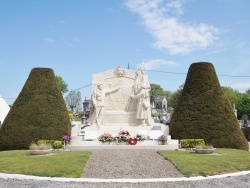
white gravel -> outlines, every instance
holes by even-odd
[[[66,177],[63,181],[43,178],[32,178],[24,176],[20,176],[19,178],[4,176],[0,174],[0,188],[14,188],[18,187],[23,188],[36,188],[40,187],[51,188],[60,188],[69,187],[78,188],[82,187],[86,188],[93,187],[116,188],[126,187],[141,188],[139,187],[148,188],[174,187],[183,188],[211,188],[215,187],[226,188],[246,188],[250,187],[250,173],[237,176],[225,176],[222,178],[206,178],[202,180],[191,178],[184,178],[182,174],[175,168],[173,164],[168,161],[163,159],[155,150],[122,150],[93,150],[90,158],[87,164],[86,164],[84,172],[82,176],[83,178],[67,180]],[[86,182],[84,178],[98,178],[108,182]],[[136,179],[143,179],[147,180],[149,178],[155,178],[156,182],[136,182]],[[175,179],[179,181],[167,181],[158,178],[166,178]],[[126,182],[109,182],[109,178],[115,181],[128,181]],[[127,182],[134,178],[135,182]]]

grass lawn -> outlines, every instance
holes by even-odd
[[[0,151],[0,173],[19,174],[52,177],[70,177],[79,178],[83,172],[84,167],[91,153],[87,151],[53,151],[53,155],[39,156],[30,156],[27,150],[16,150],[12,151]],[[171,161],[186,177],[197,176],[201,175],[204,176],[228,173],[246,170],[250,170],[250,152],[241,150],[231,149],[216,149],[215,151],[216,155],[211,155],[195,154],[194,151],[160,151],[158,152],[166,159]]]
[[[217,148],[215,151],[215,154],[211,155],[195,154],[194,151],[159,151],[160,154],[166,159],[171,161],[180,171],[183,174],[187,177],[196,176],[200,176],[198,175],[204,176],[221,174],[247,170],[250,170],[250,152],[248,151],[232,149]]]
[[[0,173],[18,174],[33,175],[37,176],[56,177],[68,177],[79,178],[83,172],[84,167],[91,153],[86,151],[53,151],[52,155],[39,156],[29,155],[28,150],[16,150],[12,151],[0,151]]]

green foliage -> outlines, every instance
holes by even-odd
[[[165,93],[166,100],[169,101],[171,98],[173,94],[171,91],[166,90]]]
[[[200,146],[204,146],[205,144],[204,139],[183,139],[179,142],[181,143],[181,148],[194,148],[199,145]]]
[[[194,63],[190,66],[184,87],[178,102],[178,104],[172,116],[170,124],[170,135],[176,139],[185,139],[189,138],[192,139],[201,138],[205,140],[205,142],[210,144],[217,148],[231,148],[248,150],[249,148],[248,144],[246,140],[235,116],[231,104],[224,94],[221,88],[214,68],[211,63],[201,62],[199,63]]]
[[[62,141],[54,141],[53,144],[53,149],[58,149],[62,148]]]
[[[150,101],[151,103],[154,102],[156,97],[161,96],[165,96],[165,93],[162,87],[159,85],[152,83],[149,85],[151,86],[150,95]]]
[[[63,142],[63,141],[48,140],[38,140],[37,144],[38,143],[39,144],[43,143],[52,145],[53,149],[57,149],[62,148]]]
[[[68,90],[68,84],[63,80],[61,76],[56,76],[56,79],[59,86],[60,90],[62,94],[66,93]]]
[[[64,100],[58,86],[53,70],[48,68],[33,68],[23,88],[9,112],[0,130],[0,150],[27,149],[31,143],[41,139],[45,139],[60,140],[62,136],[66,134],[70,135],[71,129],[70,121]]]
[[[230,87],[226,86],[222,86],[221,88],[227,98],[230,102],[232,107],[234,106],[232,105],[234,105],[238,106],[240,101],[240,93],[236,90],[235,90]]]
[[[237,107],[238,118],[239,117],[240,117],[244,114],[250,115],[250,94],[246,93],[245,94],[241,94],[240,104]]]
[[[31,143],[31,145],[29,147],[30,150],[38,150],[38,145],[34,143]]]

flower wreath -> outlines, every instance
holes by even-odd
[[[130,145],[136,145],[138,140],[138,139],[134,137],[130,137],[128,141]]]

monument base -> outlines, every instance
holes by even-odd
[[[70,146],[68,146],[68,149],[73,150],[81,150],[104,149],[146,149],[169,150],[173,150],[178,149],[179,145],[178,140],[173,140],[169,135],[169,127],[163,124],[157,123],[153,126],[139,126],[117,125],[106,125],[98,127],[96,126],[88,126],[83,129],[80,129],[85,126],[79,122],[73,122],[71,134],[72,139],[70,142]],[[139,142],[135,145],[121,145],[115,142],[111,142],[108,146],[101,143],[98,139],[99,136],[104,133],[109,133],[113,136],[117,136],[121,130],[128,131],[133,138],[140,133],[146,134],[146,140]],[[158,136],[162,134],[168,135],[168,145],[159,145],[158,140]]]

